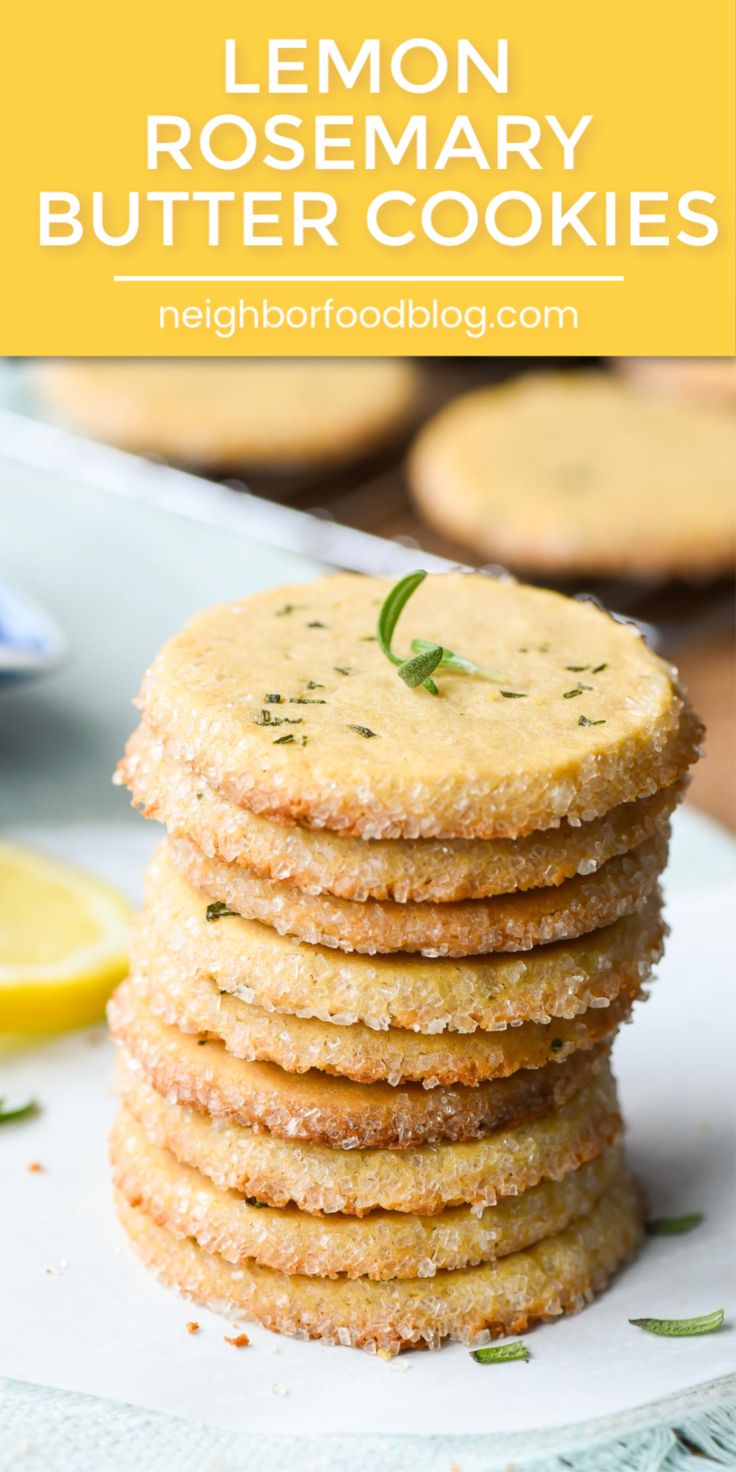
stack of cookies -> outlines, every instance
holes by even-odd
[[[197,1299],[284,1332],[384,1351],[454,1338],[474,1343],[583,1306],[636,1247],[641,1231],[641,1201],[624,1165],[610,1047],[660,956],[664,931],[658,880],[666,861],[669,823],[701,732],[668,667],[637,634],[588,603],[472,573],[426,578],[388,630],[386,582],[346,574],[257,596],[202,613],[162,650],[143,681],[141,719],[119,770],[138,804],[169,831],[148,872],[145,906],[134,933],[131,974],[110,1003],[111,1028],[120,1045],[120,1110],[111,1145],[119,1217],[139,1254],[164,1280]]]

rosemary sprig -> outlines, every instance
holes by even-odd
[[[434,695],[439,695],[438,687],[431,677],[434,669],[443,668],[503,683],[505,678],[435,642],[417,638],[410,642],[414,658],[404,660],[392,650],[392,638],[402,611],[411,596],[426,578],[426,571],[421,570],[403,577],[390,591],[380,610],[377,623],[377,639],[383,653],[398,669],[399,675],[411,689],[421,685]]]
[[[717,1331],[724,1324],[724,1310],[720,1309],[709,1314],[686,1319],[667,1319],[645,1318],[630,1319],[629,1323],[655,1335],[670,1337],[681,1337],[702,1335]]]
[[[522,1340],[486,1346],[471,1352],[471,1356],[477,1363],[484,1364],[501,1363],[515,1361],[529,1361],[531,1355]]]
[[[425,579],[427,575],[426,571],[420,570],[401,579],[388,593],[379,612],[376,629],[377,638],[381,649],[390,662],[399,667],[407,663],[394,653],[391,647],[393,635],[401,613],[408,600]],[[435,696],[439,693],[435,682],[427,675],[419,682]]]

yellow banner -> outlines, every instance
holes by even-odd
[[[330,0],[254,7],[218,0],[193,8],[166,0],[128,0],[123,8],[72,0],[64,6],[15,5],[3,49],[3,257],[0,346],[5,353],[42,355],[721,354],[734,352],[734,57],[732,0],[713,0],[686,15],[669,0],[619,0],[615,6],[582,0],[511,0],[493,5],[410,0],[361,8]]]

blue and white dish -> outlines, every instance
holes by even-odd
[[[57,666],[66,656],[67,644],[63,634],[48,613],[23,592],[0,581],[0,682],[47,671]]]

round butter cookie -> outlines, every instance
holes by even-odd
[[[147,871],[145,909],[132,928],[133,962],[154,972],[171,972],[182,987],[192,980],[211,978],[218,987],[262,1008],[349,1026],[359,1021],[374,1029],[403,1028],[423,1033],[493,1031],[527,1022],[547,1023],[552,1018],[573,1018],[588,1009],[614,1000],[622,990],[633,992],[646,981],[661,955],[665,931],[659,894],[655,894],[628,917],[569,942],[554,943],[522,953],[451,959],[411,955],[371,957],[305,944],[259,923],[231,915],[207,922],[207,901],[178,873],[161,846]]]
[[[609,925],[632,912],[653,893],[667,860],[668,832],[653,837],[629,853],[609,860],[600,870],[565,881],[559,886],[449,904],[344,900],[324,893],[314,896],[284,882],[264,878],[243,867],[208,858],[189,838],[166,840],[171,860],[192,886],[210,901],[248,920],[256,920],[307,943],[367,954],[409,952],[431,957],[465,957],[497,951],[517,952],[555,941],[571,939]],[[228,915],[221,915],[218,923],[227,923]]]
[[[370,1210],[407,1211],[429,1217],[450,1206],[493,1206],[504,1197],[517,1197],[543,1181],[555,1181],[598,1157],[621,1137],[621,1118],[608,1058],[600,1054],[575,1095],[550,1113],[463,1144],[417,1145],[406,1150],[337,1150],[246,1128],[167,1100],[146,1082],[122,1050],[115,1076],[121,1101],[155,1143],[220,1186],[270,1206],[296,1206],[313,1214],[340,1212],[349,1216],[367,1216]]]
[[[350,900],[432,901],[441,903],[478,898],[562,883],[565,879],[595,871],[610,858],[625,853],[663,831],[685,788],[680,782],[632,803],[624,803],[598,819],[574,825],[563,820],[557,828],[540,831],[515,840],[363,839],[274,821],[227,801],[169,753],[167,746],[142,724],[131,736],[114,780],[117,785],[126,784],[145,816],[162,822],[173,836],[189,836],[208,857],[242,865],[263,877],[289,882],[310,894],[327,893]]]
[[[736,500],[733,493],[734,425],[729,415],[705,404],[677,402],[642,393],[611,375],[588,373],[534,374],[504,386],[484,387],[454,401],[421,431],[410,456],[409,475],[416,503],[431,524],[457,542],[472,546],[478,557],[545,574],[623,575],[641,577],[676,575],[710,576],[730,570],[736,559]]]
[[[436,677],[440,695],[406,686],[375,640],[377,614],[393,584],[384,580],[347,574],[260,594],[198,615],[162,649],[145,677],[139,703],[146,723],[174,755],[231,802],[277,819],[369,838],[515,838],[568,821],[588,821],[676,782],[695,759],[701,727],[684,708],[672,668],[650,651],[634,627],[617,622],[590,603],[474,573],[429,576],[409,600],[394,636],[394,650],[408,656],[412,638],[433,640],[501,676],[501,683],[445,668]]]
[[[339,1213],[361,1217],[378,1209],[430,1216],[456,1205],[493,1205],[500,1199],[517,1196],[546,1180],[557,1181],[595,1158],[618,1141],[622,1129],[615,1086],[607,1058],[599,1054],[576,1092],[553,1112],[471,1142],[415,1146],[407,1149],[344,1150],[276,1136],[209,1116],[156,1093],[121,1048],[116,1080],[124,1108],[142,1124],[148,1138],[225,1189],[242,1193],[250,1199],[276,1207],[292,1204],[311,1214]]]
[[[345,1026],[270,1012],[222,992],[205,977],[181,983],[167,973],[155,968],[131,973],[131,985],[155,1016],[187,1033],[218,1039],[235,1058],[274,1063],[287,1072],[302,1074],[313,1069],[366,1084],[383,1080],[393,1085],[421,1081],[428,1087],[456,1084],[472,1085],[495,1078],[503,1078],[521,1069],[542,1067],[554,1057],[560,1060],[578,1050],[611,1044],[619,1027],[629,1019],[638,988],[633,995],[623,992],[605,1007],[591,1008],[576,1018],[546,1024],[528,1023],[500,1032],[448,1033],[428,1035],[393,1028],[379,1033],[359,1023]]]
[[[578,1051],[559,1063],[555,1056],[545,1067],[522,1071],[478,1085],[426,1088],[416,1083],[394,1088],[386,1083],[361,1084],[315,1071],[289,1075],[274,1064],[249,1062],[232,1056],[218,1040],[196,1038],[158,1020],[140,1000],[129,983],[122,984],[107,1005],[111,1031],[157,1091],[175,1102],[194,1106],[216,1117],[268,1131],[282,1138],[308,1140],[342,1149],[407,1146],[438,1141],[472,1139],[553,1109],[577,1090],[599,1054],[596,1049]]]
[[[664,357],[612,358],[611,366],[623,374],[627,380],[638,387],[675,400],[696,401],[706,404],[723,405],[732,408],[736,405],[736,357]]]
[[[437,1272],[431,1279],[413,1278],[377,1282],[367,1278],[333,1279],[286,1274],[251,1263],[230,1264],[223,1256],[205,1251],[190,1238],[178,1238],[116,1192],[117,1213],[138,1255],[165,1283],[219,1311],[244,1314],[279,1332],[394,1353],[409,1346],[435,1347],[446,1337],[471,1343],[483,1337],[523,1333],[531,1323],[580,1309],[605,1287],[613,1273],[635,1251],[642,1234],[642,1211],[639,1192],[623,1171],[587,1214],[577,1218],[563,1231],[496,1261],[471,1268]]]
[[[278,471],[316,464],[326,465],[362,455],[394,437],[411,419],[417,399],[418,375],[412,363],[404,359],[242,359],[50,360],[36,362],[31,369],[33,384],[46,411],[75,430],[133,452],[147,454],[224,473],[244,467]]]
[[[409,1214],[377,1212],[363,1218],[334,1214],[327,1218],[303,1213],[294,1207],[280,1208],[263,1207],[246,1202],[236,1193],[221,1190],[200,1172],[179,1163],[170,1152],[152,1143],[136,1120],[123,1109],[115,1122],[109,1146],[114,1184],[131,1206],[139,1206],[146,1216],[179,1237],[190,1237],[209,1253],[217,1253],[233,1264],[254,1262],[284,1273],[324,1277],[369,1278],[375,1280],[432,1277],[438,1271],[464,1268],[506,1256],[565,1229],[575,1218],[588,1213],[605,1189],[621,1174],[622,1151],[616,1147],[557,1182],[546,1182],[521,1195],[476,1212],[467,1205],[424,1218]]]

